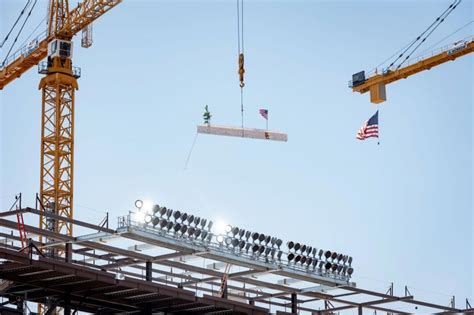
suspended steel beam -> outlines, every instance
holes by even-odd
[[[212,125],[197,125],[197,132],[203,134],[207,134],[225,136],[235,137],[248,138],[279,141],[287,142],[288,138],[287,134],[279,132],[260,129],[256,129],[235,127]]]

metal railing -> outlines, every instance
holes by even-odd
[[[403,63],[403,67],[406,67],[427,59],[436,55],[440,54],[444,52],[448,52],[455,47],[453,42],[452,44],[445,45],[426,53],[424,53],[409,59]],[[398,70],[393,70],[387,67],[387,68],[381,67],[383,68],[375,68],[366,73],[366,80],[377,75],[385,75],[393,71],[397,71]],[[470,35],[454,43],[460,42],[466,42],[466,47],[459,49],[460,50],[466,48],[469,43],[474,42],[474,35]],[[348,87],[351,88],[354,86],[351,79],[348,83]]]
[[[275,249],[282,252],[280,258],[270,256],[270,255],[259,254],[258,252],[252,253],[249,249],[227,246],[224,241],[221,243],[217,241],[217,236],[222,236],[224,239],[230,236],[222,234],[213,234],[209,232],[211,235],[210,239],[206,238],[203,240],[199,238],[192,237],[171,231],[162,229],[154,228],[150,225],[139,222],[133,219],[133,213],[118,218],[118,226],[117,233],[133,230],[138,230],[159,237],[161,242],[172,244],[181,244],[185,249],[194,248],[198,251],[211,251],[214,253],[221,254],[223,258],[230,255],[250,261],[248,263],[256,262],[265,264],[275,270],[282,270],[280,269],[292,270],[309,275],[313,275],[330,280],[334,280],[346,282],[350,281],[351,276],[340,274],[318,267],[298,265],[285,259],[289,253],[282,250]],[[329,262],[324,258],[318,261]]]
[[[48,63],[47,61],[43,61],[38,64],[38,73],[43,74],[48,74]],[[72,66],[72,71],[73,75],[76,79],[81,77],[81,68],[79,67]]]
[[[22,56],[26,58],[27,57],[35,50],[39,47],[39,43],[47,38],[47,30],[45,30],[37,36],[30,41],[30,43],[26,44],[20,48],[7,58],[1,63],[0,64],[0,71],[4,69],[6,67],[12,62]]]

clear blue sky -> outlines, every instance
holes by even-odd
[[[236,9],[234,1],[125,1],[94,24],[94,45],[88,50],[81,48],[79,36],[75,40],[74,64],[83,68],[76,99],[75,162],[75,218],[98,223],[106,210],[114,217],[127,213],[136,198],[148,198],[166,206],[196,213],[209,218],[221,218],[232,224],[325,248],[345,252],[354,256],[355,280],[361,287],[382,290],[394,281],[397,294],[403,294],[403,286],[408,285],[416,296],[444,304],[449,304],[449,295],[455,294],[459,305],[468,297],[473,298],[472,120],[474,58],[467,56],[387,87],[388,101],[380,105],[380,146],[373,140],[362,142],[354,140],[357,130],[378,108],[369,102],[369,96],[352,93],[346,84],[353,73],[372,68],[406,44],[431,23],[452,1],[245,1],[245,50],[246,62],[245,117],[247,127],[265,127],[264,121],[258,114],[258,108],[269,108],[270,128],[289,133],[289,143],[282,143],[199,135],[187,171],[184,164],[205,104],[209,104],[215,124],[240,125],[240,112],[237,67]],[[37,89],[40,75],[33,69],[0,92],[1,134],[1,209],[9,207],[13,193],[22,192],[31,205],[39,186],[40,130],[40,93]],[[474,1],[465,0],[433,35],[426,48],[474,18]],[[25,1],[1,0],[0,5],[0,33],[3,37]],[[28,35],[46,13],[46,1],[39,1],[29,28],[24,31]],[[472,24],[442,44],[474,33]]]

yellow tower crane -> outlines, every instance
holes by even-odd
[[[91,43],[91,23],[123,1],[121,0],[83,0],[71,11],[68,0],[49,0],[48,28],[47,32],[24,47],[6,61],[0,69],[0,90],[34,66],[38,65],[39,73],[46,75],[40,81],[39,87],[42,91],[41,150],[41,172],[40,185],[41,213],[49,212],[53,214],[72,219],[73,215],[73,179],[74,145],[74,94],[78,87],[77,80],[80,76],[80,69],[72,65],[73,42],[71,38],[83,29],[82,47],[89,47]],[[41,214],[39,224],[40,228],[72,236],[72,224],[65,221],[54,219]],[[63,250],[48,248],[44,254],[53,255],[63,255]],[[46,239],[45,244],[55,240]]]
[[[474,36],[466,39],[461,40],[438,51],[430,54],[426,57],[423,57],[411,64],[409,64],[394,71],[388,70],[382,70],[380,74],[376,69],[367,79],[364,71],[354,74],[351,81],[349,83],[349,87],[355,92],[363,93],[370,92],[370,99],[372,103],[380,103],[386,101],[386,85],[391,83],[408,77],[424,70],[428,70],[434,67],[468,54],[474,52]]]

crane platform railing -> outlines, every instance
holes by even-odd
[[[434,56],[447,52],[457,49],[454,44],[462,42],[466,45],[460,49],[468,48],[467,47],[469,44],[474,43],[474,35],[470,35],[462,39],[450,44],[439,47],[433,50],[409,59],[403,63],[403,67],[407,67],[414,64],[427,59]],[[381,68],[378,67],[374,68],[366,74],[366,81],[373,77],[381,74],[384,75],[397,70],[392,70],[388,68]],[[348,88],[354,88],[353,79],[348,82]]]
[[[35,50],[39,47],[41,42],[47,39],[47,30],[45,30],[42,32],[27,43],[18,49],[11,55],[1,63],[0,64],[0,72],[15,60],[21,57],[27,58],[25,57],[27,57]]]
[[[48,63],[47,61],[43,61],[38,64],[38,73],[41,74],[48,74]],[[80,67],[72,66],[71,68],[73,76],[77,79],[81,77],[81,69]]]

